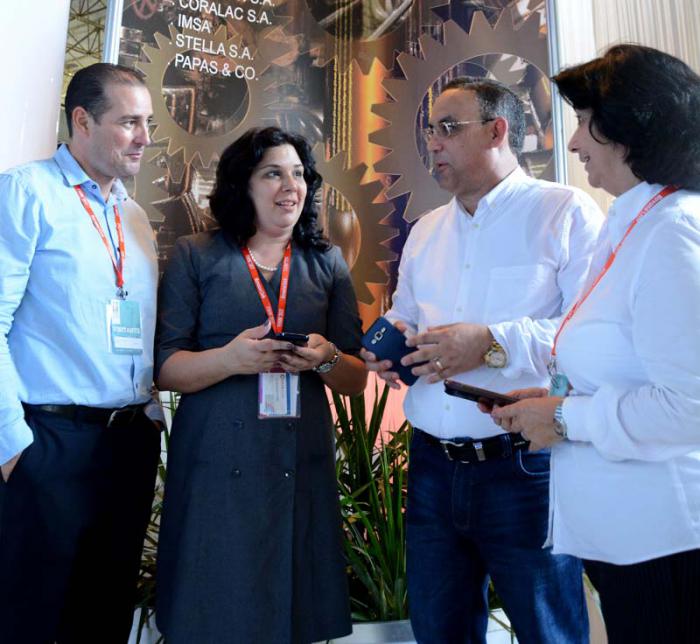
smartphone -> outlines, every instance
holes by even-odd
[[[490,410],[495,406],[505,406],[517,402],[519,399],[496,392],[467,385],[453,380],[444,380],[445,392],[450,395],[473,401],[481,404]]]
[[[406,336],[395,327],[390,321],[383,317],[379,317],[371,326],[363,337],[361,342],[363,347],[374,354],[380,360],[391,360],[393,366],[391,370],[397,372],[404,383],[409,386],[415,383],[418,377],[411,373],[411,369],[418,364],[409,367],[401,365],[400,361],[402,357],[416,351],[416,348],[406,346]]]
[[[285,341],[293,344],[296,346],[306,346],[309,340],[309,336],[305,334],[297,333],[285,332],[280,333],[271,335],[271,339],[281,341]]]

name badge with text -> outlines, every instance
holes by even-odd
[[[125,354],[138,355],[143,353],[143,345],[141,315],[139,303],[132,300],[114,299],[107,304],[106,311],[107,334],[110,352],[116,354]]]
[[[267,372],[259,374],[259,402],[258,417],[262,419],[283,418],[298,418],[300,414],[300,388],[299,375],[285,372]]]

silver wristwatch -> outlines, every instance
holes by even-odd
[[[313,368],[313,371],[320,374],[325,374],[332,370],[339,361],[340,359],[340,353],[336,346],[333,342],[329,342],[333,350],[333,355],[330,360],[324,362]]]
[[[563,417],[563,401],[556,406],[554,413],[554,430],[557,435],[565,440],[567,437],[567,427]]]

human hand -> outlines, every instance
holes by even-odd
[[[413,375],[426,376],[429,383],[435,383],[458,374],[471,370],[483,365],[483,357],[494,340],[487,326],[467,323],[454,323],[427,328],[425,332],[414,335],[408,339],[407,346],[418,347],[418,350],[404,357],[401,361],[403,365],[408,366],[418,363],[426,362],[412,369]]]
[[[23,452],[23,451],[17,454],[5,463],[0,466],[1,474],[4,482],[7,483],[13,471]]]
[[[360,356],[364,361],[369,371],[375,372],[381,379],[385,381],[390,388],[399,390],[401,386],[399,376],[397,372],[391,370],[393,365],[392,361],[387,359],[383,360],[379,360],[375,354],[363,348],[360,350]],[[405,334],[409,327],[403,321],[396,321],[393,326],[402,333]]]
[[[495,407],[491,414],[494,421],[505,430],[512,433],[520,433],[525,439],[530,441],[530,452],[549,447],[564,439],[555,431],[554,414],[556,408],[564,398],[540,395],[535,397],[524,397],[516,403],[501,407]],[[519,390],[519,391],[531,392],[539,390]],[[509,394],[513,395],[518,391]]]
[[[236,365],[234,373],[243,374],[250,374],[270,371],[281,367],[280,359],[284,354],[294,351],[294,345],[289,342],[276,340],[264,337],[270,332],[270,324],[269,320],[262,325],[244,330],[226,345],[227,359],[232,364]]]
[[[312,369],[332,359],[334,354],[333,346],[326,338],[319,334],[311,333],[309,336],[309,340],[306,346],[294,346],[293,352],[284,352],[280,357],[280,365],[286,371],[294,373]]]

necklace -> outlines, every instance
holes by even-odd
[[[248,246],[248,252],[249,252],[255,266],[263,270],[271,272],[275,272],[280,264],[278,264],[272,267],[263,264],[259,262],[255,256],[250,248]]]

